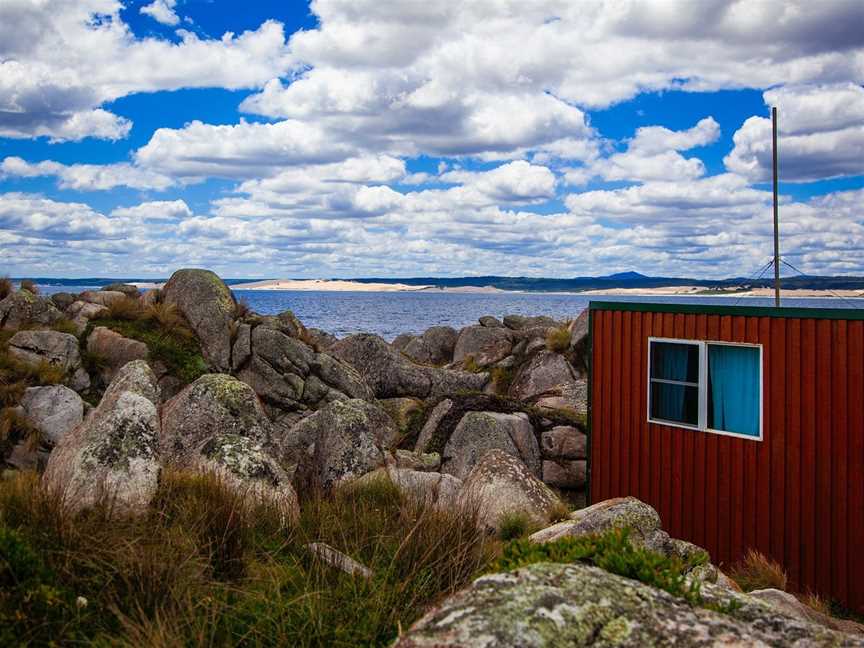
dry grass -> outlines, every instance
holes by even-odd
[[[34,295],[39,295],[40,293],[37,285],[34,281],[27,279],[21,280],[20,286],[21,290],[25,290],[29,292]]]
[[[830,602],[826,599],[812,592],[807,593],[796,596],[800,602],[816,612],[825,615],[830,616],[833,614]]]
[[[109,312],[109,317],[112,319],[128,321],[136,321],[145,318],[145,311],[139,299],[125,296],[110,301],[106,307]]]
[[[729,575],[741,588],[745,592],[761,589],[771,588],[786,591],[788,580],[786,572],[778,562],[772,560],[756,550],[750,549],[743,560],[733,566],[729,571]]]
[[[564,325],[560,327],[550,329],[546,335],[546,346],[549,351],[560,353],[565,353],[569,348],[571,340],[571,334],[568,326]]]
[[[147,307],[144,312],[144,318],[154,320],[162,330],[169,334],[176,334],[187,339],[191,339],[194,335],[187,321],[179,311],[176,305],[162,302],[156,302]]]
[[[4,299],[14,291],[14,287],[11,281],[8,277],[2,277],[0,280],[0,300]]]
[[[146,515],[134,519],[110,518],[106,506],[72,516],[56,495],[45,491],[34,473],[20,473],[0,485],[0,645],[95,643],[100,645],[151,646],[206,645],[278,645],[307,646],[390,645],[401,627],[408,627],[430,604],[461,588],[490,564],[494,556],[489,539],[477,529],[475,517],[458,512],[446,513],[406,499],[385,480],[324,496],[308,494],[299,522],[286,528],[277,512],[265,509],[250,511],[216,477],[165,470],[158,492]],[[321,562],[305,548],[309,542],[326,542],[373,569],[372,579],[353,578]],[[87,606],[76,605],[76,598],[86,597]]]

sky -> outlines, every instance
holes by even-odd
[[[283,0],[232,2],[225,0],[0,0],[0,275],[52,277],[165,277],[179,267],[207,267],[227,277],[589,276],[634,270],[649,275],[713,278],[754,275],[773,254],[770,106],[779,108],[781,248],[786,261],[807,274],[864,274],[864,3],[860,0],[576,0]]]

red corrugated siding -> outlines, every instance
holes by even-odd
[[[687,539],[708,549],[715,562],[727,565],[741,558],[751,547],[784,564],[796,589],[817,592],[864,613],[864,451],[864,322],[853,321],[595,310],[592,316],[591,501],[633,495],[656,507],[669,534]],[[763,344],[763,404],[764,438],[761,442],[647,423],[647,341],[650,336]]]

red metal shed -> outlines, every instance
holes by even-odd
[[[716,563],[731,564],[752,547],[783,564],[796,590],[816,592],[859,612],[864,612],[864,312],[844,309],[800,309],[608,302],[590,303],[589,468],[589,502],[631,494],[658,509],[667,532],[707,548]]]

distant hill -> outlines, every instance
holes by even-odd
[[[678,277],[647,276],[634,271],[627,271],[599,277],[552,278],[510,277],[492,275],[454,278],[428,277],[400,278],[374,277],[352,279],[361,283],[398,283],[412,285],[429,285],[446,288],[489,286],[503,290],[538,292],[573,292],[622,288],[656,288],[682,286],[697,286],[709,290],[731,290],[745,288],[763,288],[773,286],[773,278],[769,277],[756,281],[740,277],[712,280]],[[840,290],[864,290],[864,277],[848,276],[797,276],[782,278],[783,287],[789,289]],[[100,286],[118,282],[162,282],[167,279],[115,278],[37,278],[28,277],[43,285]],[[225,280],[228,285],[262,280],[235,278]]]

